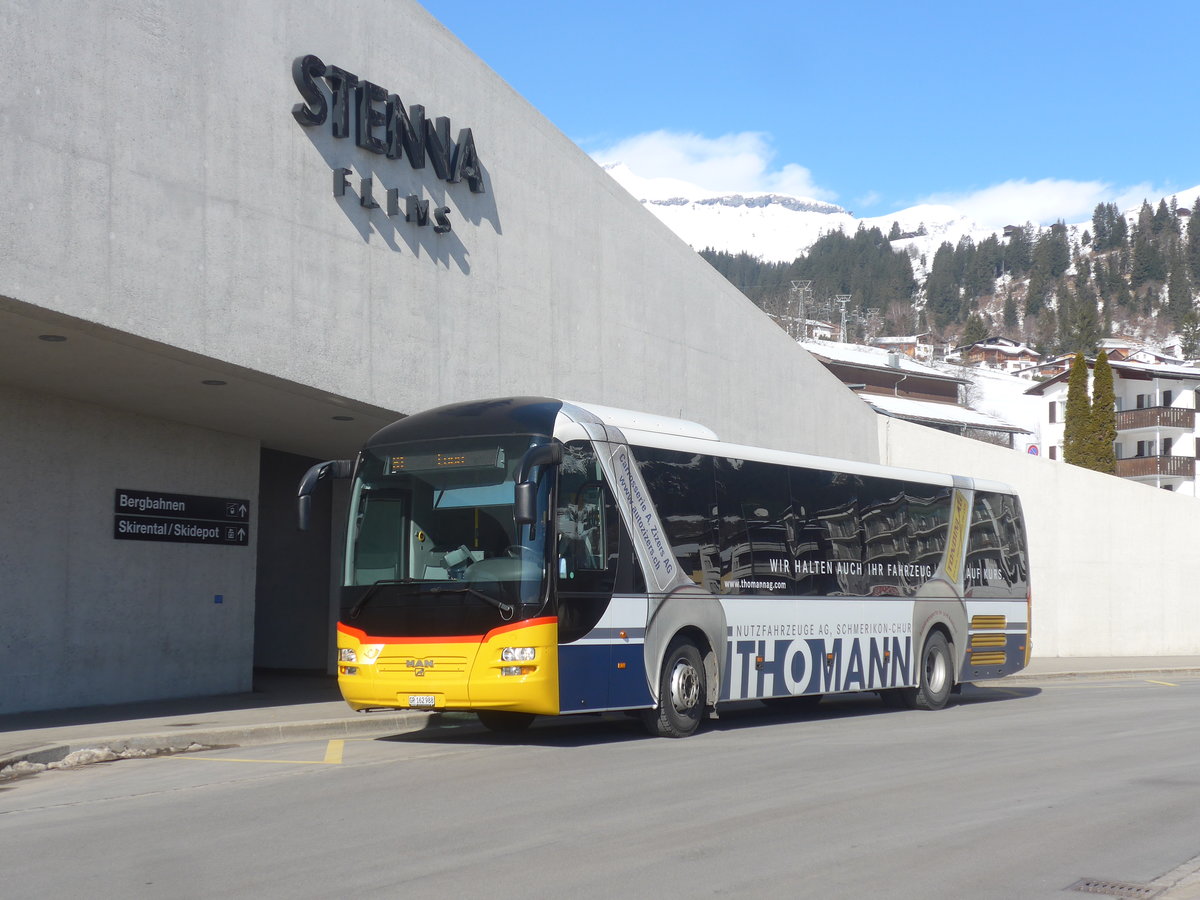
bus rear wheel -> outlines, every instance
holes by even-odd
[[[534,714],[493,710],[477,710],[476,714],[482,725],[489,730],[498,733],[513,733],[525,731],[529,728],[535,718]]]
[[[680,638],[673,641],[664,657],[659,684],[659,707],[655,710],[646,711],[645,722],[650,733],[657,736],[680,738],[688,736],[698,730],[704,715],[707,696],[704,665],[699,649],[689,640]]]
[[[952,656],[947,638],[942,631],[934,631],[926,640],[920,659],[919,685],[915,688],[904,688],[880,692],[886,706],[938,711],[946,706],[954,686]]]

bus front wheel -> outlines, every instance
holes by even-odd
[[[659,704],[656,710],[647,711],[645,721],[650,733],[658,736],[679,738],[689,736],[698,730],[704,715],[707,696],[704,665],[699,649],[687,639],[680,638],[673,641],[664,657],[659,684]]]

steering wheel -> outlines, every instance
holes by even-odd
[[[504,555],[512,558],[521,559],[526,558],[535,563],[540,564],[540,559],[537,553],[532,548],[522,545],[510,545],[504,550]]]

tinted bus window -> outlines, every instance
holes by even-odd
[[[1028,585],[1028,568],[1024,530],[1018,500],[1011,495],[986,492],[976,492],[964,578],[967,596],[1020,599],[1026,596]]]
[[[859,594],[864,589],[863,566],[864,543],[859,498],[863,480],[858,476],[807,469],[789,469],[789,484],[792,508],[790,543],[793,560],[794,592],[803,595],[827,596]]]
[[[859,496],[866,548],[865,559],[869,594],[876,596],[903,596],[913,593],[908,579],[914,574],[910,564],[911,551],[907,496],[904,483],[883,479],[864,479]]]
[[[663,525],[682,572],[697,584],[715,593],[720,590],[718,555],[714,525],[715,500],[713,462],[711,457],[674,451],[639,447],[634,451],[640,471]]]
[[[932,572],[936,571],[941,563],[946,548],[952,497],[952,488],[926,485],[914,485],[908,500],[908,509],[911,531],[910,563]]]
[[[868,594],[872,596],[913,596],[937,571],[945,548],[952,494],[952,488],[886,479],[869,478],[862,497],[864,530],[866,534]]]
[[[789,490],[789,471],[786,467],[738,459],[718,458],[714,462],[717,496],[721,591],[728,594],[794,593],[790,532],[792,525],[791,500]]]

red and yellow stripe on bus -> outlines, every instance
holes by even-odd
[[[341,622],[337,624],[338,682],[344,698],[353,709],[388,708],[495,710],[541,714],[559,713],[559,690],[556,617],[541,617],[498,627],[482,635],[415,638],[377,637]]]

